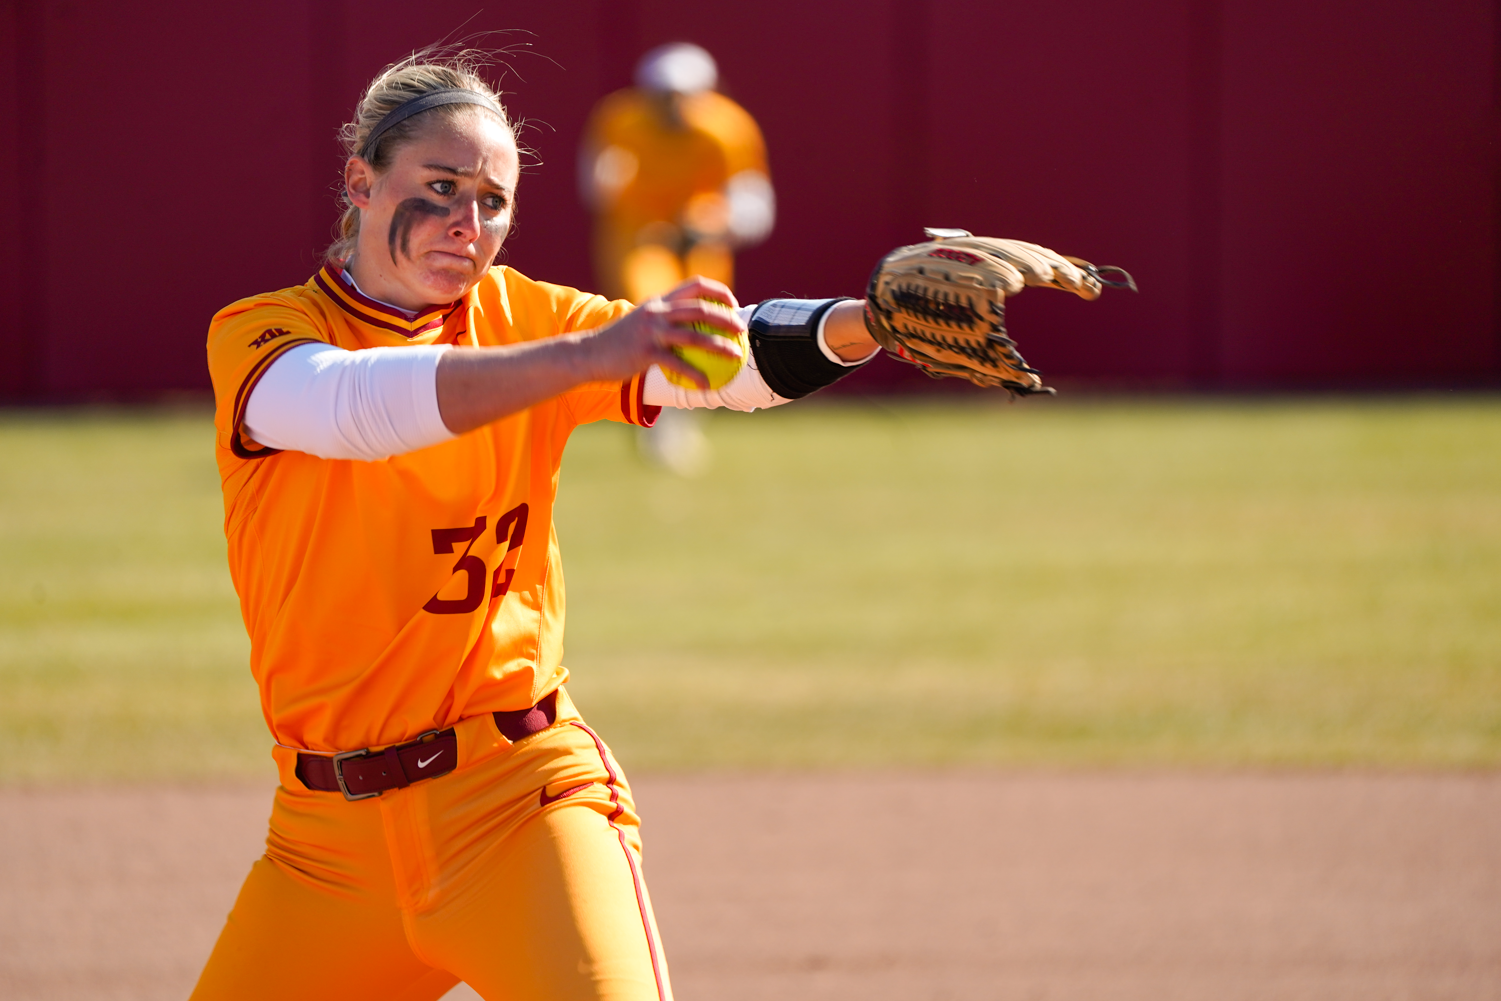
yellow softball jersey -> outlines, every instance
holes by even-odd
[[[462,300],[408,317],[351,289],[332,266],[304,285],[243,300],[221,310],[211,321],[207,355],[216,398],[216,450],[224,494],[229,566],[251,642],[251,663],[266,719],[278,743],[311,750],[339,751],[400,742],[471,715],[527,707],[566,680],[562,659],[564,588],[552,512],[563,448],[574,426],[600,419],[650,425],[656,409],[642,405],[643,376],[619,383],[585,385],[450,441],[380,461],[333,460],[259,447],[242,430],[249,393],[274,360],[293,346],[317,341],[350,350],[411,344],[506,345],[602,326],[629,310],[630,304],[528,279],[507,267],[495,267]]]

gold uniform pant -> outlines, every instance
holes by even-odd
[[[594,241],[595,272],[603,293],[609,298],[622,298],[638,304],[667,291],[689,277],[699,275],[719,281],[730,287],[734,285],[734,256],[727,243],[716,240],[703,240],[693,244],[682,253],[649,237],[649,231],[638,232],[633,228],[602,222],[596,226]]]
[[[639,823],[625,779],[607,749],[560,692],[556,724],[511,745],[487,713],[458,723],[459,766],[453,772],[358,802],[305,788],[294,776],[295,754],[276,749],[283,781],[275,796],[265,856],[254,864],[194,992],[193,1001],[232,999],[411,1001],[437,999],[462,979],[489,1001],[505,999],[604,999],[668,1001],[672,994],[641,870]]]

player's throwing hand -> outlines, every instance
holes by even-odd
[[[695,348],[733,360],[744,357],[736,339],[747,327],[735,312],[739,304],[727,286],[717,281],[697,276],[683,282],[661,296],[646,301],[624,317],[585,336],[590,349],[591,378],[600,381],[627,378],[654,365],[682,376],[699,388],[709,387],[706,375],[671,349],[676,348]],[[696,323],[724,331],[727,337],[692,329]]]

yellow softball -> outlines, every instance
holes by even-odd
[[[709,389],[718,390],[727,384],[738,374],[750,352],[747,333],[732,334],[720,328],[704,323],[692,323],[692,328],[702,333],[725,337],[737,341],[743,356],[737,359],[711,353],[703,349],[688,347],[672,347],[673,352],[709,378]],[[663,371],[669,382],[684,388],[693,389],[699,388],[686,377],[670,371]],[[728,304],[706,298],[702,300],[724,306]]]

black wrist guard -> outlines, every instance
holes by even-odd
[[[774,392],[787,399],[798,399],[829,385],[857,370],[860,366],[843,366],[830,361],[819,348],[816,338],[819,323],[827,312],[840,302],[849,301],[848,296],[821,300],[775,299],[764,301],[755,308],[749,323],[749,339],[760,376]]]

